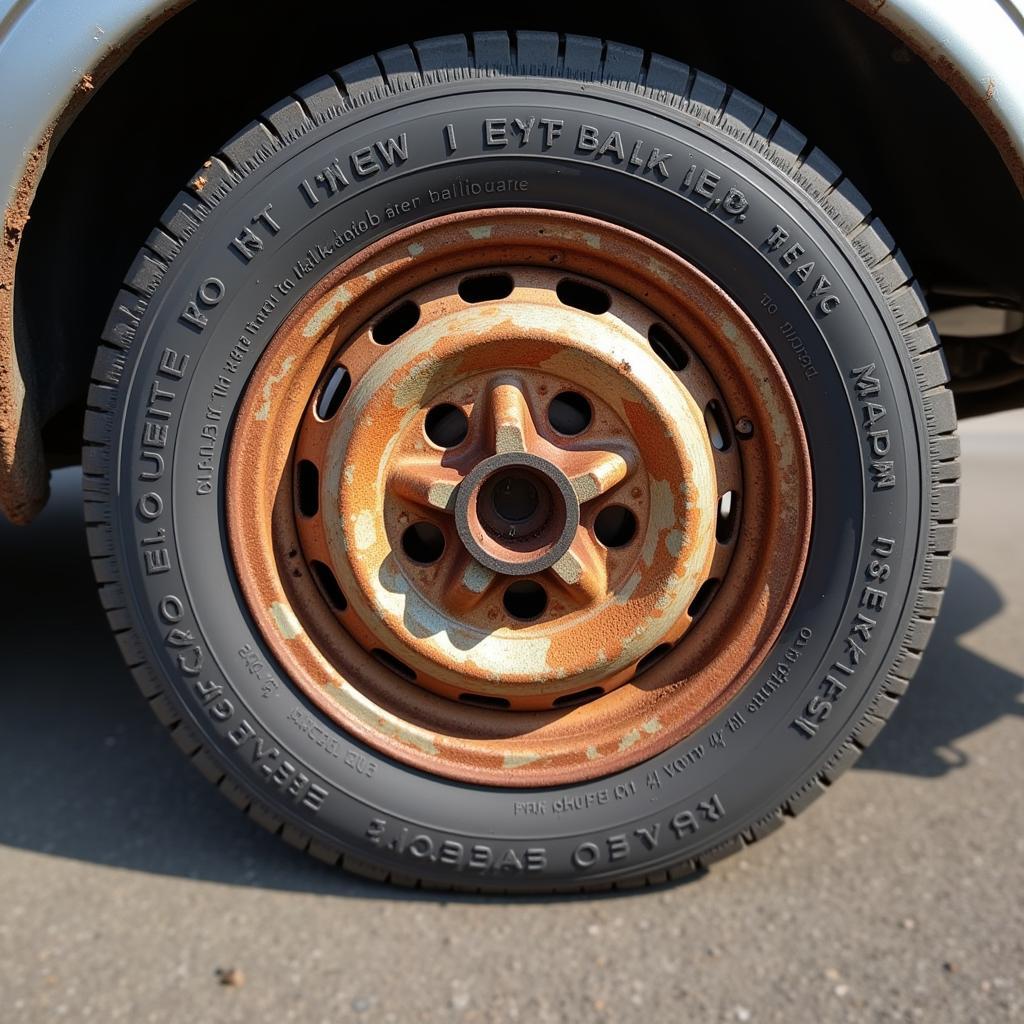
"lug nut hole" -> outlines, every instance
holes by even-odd
[[[538,618],[546,609],[548,600],[546,591],[540,584],[532,580],[517,580],[509,585],[506,589],[503,596],[503,604],[508,614],[517,619],[526,621]]]
[[[413,328],[420,319],[420,307],[410,301],[406,301],[382,317],[372,328],[371,335],[373,341],[380,345],[389,345]]]
[[[689,361],[689,356],[679,341],[664,325],[657,323],[649,327],[648,336],[649,344],[657,356],[671,369],[676,372],[684,370]]]
[[[635,669],[635,676],[640,674],[665,657],[672,649],[670,644],[666,643],[662,643],[655,647],[642,658],[638,662]]]
[[[466,278],[459,283],[458,292],[463,301],[470,303],[477,303],[502,299],[511,294],[514,289],[514,282],[511,276],[507,274],[487,274]]]
[[[333,418],[339,409],[351,386],[351,377],[345,366],[337,365],[332,368],[323,384],[316,404],[315,413],[319,420],[326,422]]]
[[[548,409],[549,424],[559,433],[566,436],[573,436],[581,433],[591,424],[593,413],[590,404],[584,396],[576,392],[567,391],[559,394],[551,402]]]
[[[636,534],[638,525],[635,514],[628,508],[618,505],[613,505],[605,508],[597,515],[594,526],[594,530],[598,540],[607,547],[616,548],[624,546],[630,542]]]
[[[581,281],[570,279],[564,279],[556,285],[556,295],[563,304],[597,315],[601,315],[609,310],[611,305],[611,296],[601,288]]]
[[[445,538],[443,532],[433,523],[422,521],[413,524],[406,528],[402,535],[402,548],[406,555],[415,562],[426,565],[436,562],[441,556],[445,547]]]
[[[317,515],[319,508],[319,470],[315,463],[304,459],[299,461],[297,468],[297,502],[300,514],[306,518],[311,518]]]
[[[462,409],[451,404],[445,403],[432,407],[427,414],[424,427],[426,435],[431,442],[442,448],[453,448],[460,444],[468,435],[468,418]]]

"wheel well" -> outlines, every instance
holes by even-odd
[[[318,8],[312,19],[300,5],[284,18],[280,4],[264,0],[247,4],[244,19],[231,4],[197,0],[144,41],[102,87],[66,132],[42,177],[24,236],[16,274],[15,323],[33,356],[35,396],[51,466],[77,461],[85,392],[96,342],[126,267],[166,205],[207,156],[270,104],[328,69],[410,39],[494,27],[466,2],[414,9],[392,23],[345,8]],[[998,153],[971,114],[929,68],[882,27],[845,3],[794,5],[760,0],[723,0],[711,15],[690,16],[666,5],[634,8],[627,19],[528,0],[518,6],[516,20],[523,27],[603,36],[664,53],[715,75],[770,106],[812,137],[849,175],[890,226],[934,305],[944,305],[946,292],[998,296],[1019,307],[1024,268],[1017,240],[1024,234],[1024,205]]]

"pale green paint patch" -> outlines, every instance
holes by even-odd
[[[286,640],[290,640],[300,635],[303,631],[301,626],[290,607],[282,602],[273,602],[269,610],[280,633]]]
[[[640,740],[640,731],[637,729],[632,729],[623,736],[619,743],[618,750],[620,752],[627,750]]]
[[[503,761],[503,767],[506,769],[514,769],[534,762],[540,759],[540,755],[535,753],[522,753],[518,754],[505,754]]]

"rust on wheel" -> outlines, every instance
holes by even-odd
[[[647,239],[605,222],[554,211],[502,209],[470,212],[426,222],[379,241],[335,270],[299,301],[260,359],[234,427],[228,467],[227,520],[231,550],[249,609],[277,660],[311,701],[349,732],[386,754],[425,770],[460,780],[508,786],[545,786],[597,777],[649,758],[706,722],[750,678],[781,629],[799,584],[808,542],[812,495],[808,455],[797,409],[780,368],[749,320],[722,290],[683,259]]]

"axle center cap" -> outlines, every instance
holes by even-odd
[[[459,485],[455,505],[455,521],[460,540],[476,560],[494,572],[517,576],[538,573],[554,565],[569,549],[580,523],[580,505],[578,497],[565,473],[547,459],[526,452],[509,452],[492,456],[479,462]]]

